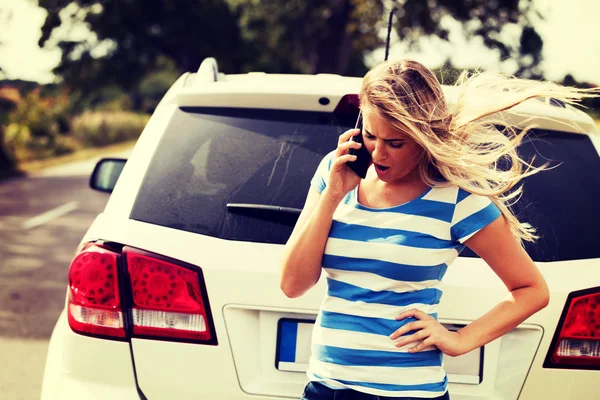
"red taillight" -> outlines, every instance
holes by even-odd
[[[122,255],[93,243],[87,243],[70,264],[69,279],[68,321],[73,331],[87,335],[123,340],[132,337],[193,342],[216,345],[217,342],[201,270],[196,267],[170,260],[158,255],[127,247],[122,248]],[[123,282],[119,279],[120,268],[125,268],[128,273],[122,272]],[[119,291],[120,286],[124,297],[122,299]],[[125,265],[120,267],[122,256]]]
[[[594,289],[573,293],[569,297],[551,347],[543,367],[550,368],[600,369],[600,287]]]
[[[133,336],[152,338],[170,338],[206,342],[214,342],[214,334],[211,326],[212,322],[205,299],[205,291],[199,268],[192,269],[177,265],[154,255],[148,254],[129,248],[125,248],[127,267],[131,283]]]
[[[119,255],[106,249],[94,245],[86,247],[74,258],[70,266],[68,277],[69,281],[68,317],[70,327],[76,332],[85,334],[116,338],[125,338],[125,332],[119,292],[117,262]]]

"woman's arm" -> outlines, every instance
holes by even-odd
[[[395,345],[399,347],[418,340],[424,340],[410,351],[420,351],[432,345],[437,347],[445,353],[452,356],[460,355],[486,344],[508,332],[533,314],[546,306],[549,300],[549,290],[543,277],[529,256],[511,233],[508,223],[502,216],[494,221],[467,240],[465,244],[478,254],[494,271],[505,284],[510,293],[487,313],[456,332],[450,332],[429,315],[417,310],[408,311],[399,315],[398,320],[413,316],[419,320],[409,323],[393,333],[390,338],[395,339],[412,330],[419,330],[414,334],[400,338]]]
[[[333,214],[345,195],[359,184],[360,179],[345,163],[356,160],[356,156],[347,154],[350,148],[360,149],[361,143],[348,140],[361,132],[357,129],[351,129],[340,135],[334,159],[331,165],[328,182],[323,192],[319,194],[316,189],[311,188],[300,216],[292,233],[285,247],[281,263],[280,287],[286,296],[294,298],[300,296],[316,284],[321,274],[321,261],[333,219]]]
[[[281,269],[280,286],[285,295],[292,298],[300,296],[316,284],[320,276],[322,256],[331,226],[334,212],[337,206],[328,196],[323,196],[311,187],[304,207],[290,238],[286,244],[281,263]]]
[[[481,257],[494,271],[506,286],[510,293],[491,310],[465,327],[458,331],[467,347],[466,352],[481,346],[505,334],[536,312],[547,306],[549,299],[549,291],[544,278],[532,260],[520,244],[513,236],[505,219],[501,217],[467,240],[465,244]]]

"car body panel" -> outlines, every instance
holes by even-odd
[[[190,369],[191,359],[211,360],[209,365],[225,374],[236,371],[239,387],[248,394],[293,397],[307,380],[303,373],[277,371],[274,365],[277,319],[284,318],[314,319],[325,291],[325,283],[323,279],[301,298],[289,299],[279,290],[279,262],[283,247],[278,245],[237,242],[207,237],[131,220],[123,221],[104,213],[97,218],[86,236],[86,240],[100,236],[141,249],[150,249],[159,254],[202,268],[219,342],[218,349],[205,346],[133,339],[132,343],[140,387],[145,391],[161,393],[158,375],[171,382],[169,391],[184,397],[198,385],[205,373],[201,366]],[[512,332],[486,346],[486,363],[482,385],[450,384],[452,399],[514,399],[532,365],[541,368],[569,292],[600,285],[600,274],[594,273],[598,268],[598,260],[580,260],[551,263],[537,263],[548,283],[551,294],[549,305],[531,317]],[[507,289],[481,258],[460,258],[449,268],[444,279],[444,294],[439,311],[439,322],[453,324],[466,324],[484,314],[507,295]],[[583,384],[588,374],[577,372]],[[568,267],[570,279],[565,279],[565,271]],[[260,364],[254,357],[260,354]],[[158,366],[155,360],[162,360]]]
[[[129,219],[137,196],[155,151],[176,110],[181,106],[207,106],[267,108],[332,112],[343,95],[358,93],[361,79],[330,76],[301,76],[252,74],[224,77],[219,82],[194,86],[194,74],[185,74],[175,83],[153,115],[137,143],[105,208],[82,239],[82,243],[97,240],[107,241],[140,249],[202,268],[219,346],[133,338],[130,343],[98,339],[77,335],[71,331],[64,315],[59,319],[50,344],[43,389],[43,399],[130,398],[137,396],[135,382],[149,400],[172,398],[272,399],[298,398],[307,379],[304,373],[277,370],[275,366],[276,332],[277,321],[282,318],[315,319],[326,288],[324,278],[301,298],[289,299],[279,289],[279,263],[284,246],[272,244],[230,241]],[[569,292],[600,286],[599,259],[537,263],[548,283],[551,295],[549,305],[509,333],[485,346],[483,381],[478,385],[451,383],[449,388],[452,400],[572,398],[591,399],[589,391],[598,372],[546,369],[542,367]],[[459,257],[444,276],[444,295],[439,308],[439,322],[458,325],[470,323],[488,311],[508,294],[498,276],[480,259]],[[544,101],[532,100],[512,111],[513,122],[521,124],[531,117],[545,117],[534,121],[542,128],[589,133],[596,148],[600,151],[600,137],[592,119],[580,110],[553,106]],[[448,98],[453,101],[453,88],[445,88]],[[326,96],[330,103],[322,105],[318,100]]]
[[[127,400],[138,397],[132,361],[128,343],[101,339],[84,336],[74,333],[70,328],[67,321],[66,314],[63,310],[57,322],[49,343],[41,395],[41,400],[85,400],[109,398],[113,400]]]

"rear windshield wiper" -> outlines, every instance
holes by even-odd
[[[272,212],[288,214],[299,216],[302,210],[298,208],[287,207],[270,205],[257,204],[245,203],[228,203],[226,206],[229,212],[234,212],[236,211],[245,212],[243,211],[250,212],[254,211],[259,213],[264,212]]]

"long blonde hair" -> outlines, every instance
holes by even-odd
[[[596,96],[598,91],[561,86],[555,83],[524,80],[498,73],[484,72],[462,73],[456,84],[458,92],[457,100],[452,109],[448,107],[439,81],[429,69],[416,61],[406,59],[398,61],[387,61],[370,70],[364,77],[359,95],[361,107],[371,106],[396,129],[410,136],[423,150],[418,168],[422,180],[430,186],[448,184],[457,186],[471,193],[489,197],[500,210],[510,225],[513,235],[520,240],[532,241],[536,239],[535,229],[527,223],[520,223],[509,207],[516,202],[521,195],[522,187],[515,187],[521,179],[546,169],[548,165],[532,166],[532,160],[527,161],[520,158],[516,149],[533,125],[518,127],[511,125],[505,111],[529,99],[540,97],[551,97],[573,105],[583,98]]]

